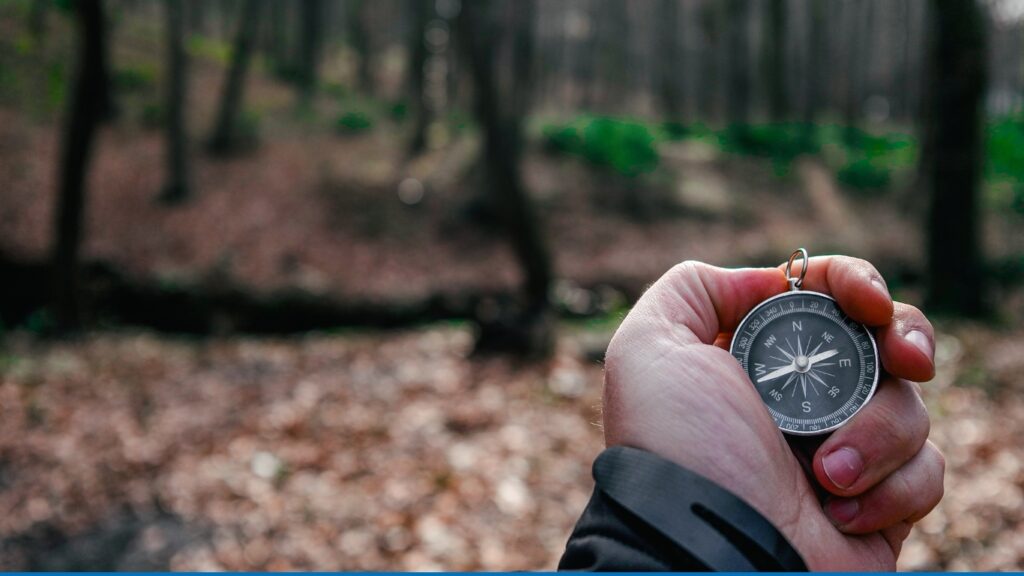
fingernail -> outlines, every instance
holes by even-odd
[[[855,518],[859,512],[860,507],[857,499],[838,499],[830,500],[826,505],[826,512],[836,526],[842,526],[847,524]]]
[[[933,346],[930,340],[923,332],[917,330],[913,330],[905,335],[905,338],[921,351],[924,355],[930,359],[933,358],[934,351]]]
[[[851,448],[844,447],[827,454],[823,459],[822,464],[825,474],[834,485],[844,489],[853,485],[862,473],[864,465],[863,461],[858,452]]]
[[[876,278],[871,280],[871,284],[875,287],[875,289],[883,295],[886,299],[891,299],[891,296],[886,286],[882,280]]]

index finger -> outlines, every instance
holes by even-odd
[[[803,266],[807,265],[807,272],[802,285],[803,289],[825,293],[834,297],[842,310],[855,320],[870,326],[881,326],[889,324],[893,317],[893,302],[883,278],[876,268],[865,260],[846,256],[833,255],[812,257],[808,262],[801,261],[795,262],[791,274],[798,277]],[[778,266],[784,272],[786,264]]]

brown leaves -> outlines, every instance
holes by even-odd
[[[462,328],[433,328],[378,335],[314,336],[285,340],[251,339],[184,341],[136,333],[95,334],[78,343],[44,344],[13,337],[0,387],[0,559],[4,568],[26,568],[29,558],[80,554],[81,544],[116,529],[129,534],[130,548],[112,553],[122,567],[140,566],[132,558],[162,558],[173,569],[553,569],[592,486],[588,467],[603,445],[598,427],[601,367],[582,359],[592,334],[568,334],[551,362],[526,367],[501,359],[469,360],[470,334]],[[932,437],[948,457],[946,496],[935,512],[921,522],[905,546],[901,568],[1019,570],[1024,552],[1024,405],[1019,378],[1005,367],[1014,361],[991,351],[1017,349],[1024,336],[973,326],[953,326],[939,331],[939,377],[923,387],[933,419]],[[51,549],[38,534],[55,533],[79,544]],[[173,520],[146,520],[163,513]],[[984,385],[990,373],[999,385]]]
[[[589,462],[601,447],[600,434],[574,402],[594,405],[599,394],[600,368],[579,365],[569,344],[549,366],[514,367],[501,360],[468,362],[469,337],[465,331],[431,329],[390,336],[318,337],[292,341],[241,340],[200,343],[165,341],[141,334],[96,335],[81,343],[44,346],[21,340],[13,346],[19,359],[4,376],[0,391],[4,406],[0,450],[9,485],[0,495],[0,538],[7,540],[42,522],[73,539],[102,523],[117,508],[127,505],[141,515],[156,504],[205,536],[172,554],[169,567],[177,569],[382,569],[386,568],[515,569],[553,567],[590,490]],[[571,365],[587,383],[579,400],[563,401],[546,389],[555,366]],[[27,416],[33,404],[41,415],[36,423]],[[138,547],[156,537],[137,534]]]

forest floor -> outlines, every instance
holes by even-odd
[[[47,342],[22,329],[0,339],[0,568],[7,569],[551,569],[591,490],[589,463],[601,448],[599,356],[622,311],[589,321],[565,323],[555,358],[536,365],[470,357],[471,329],[460,322],[384,332],[350,330],[276,338],[233,335],[193,339],[126,328],[95,332],[71,342]],[[225,282],[258,292],[292,287],[344,301],[398,303],[449,293],[514,288],[519,275],[507,243],[481,206],[473,168],[478,142],[472,130],[453,131],[448,143],[411,162],[402,153],[406,126],[385,120],[365,135],[338,135],[331,121],[354,101],[323,98],[311,115],[295,116],[292,91],[257,67],[248,87],[249,108],[259,119],[260,144],[245,154],[220,161],[205,157],[200,148],[223,74],[222,65],[196,58],[189,114],[195,198],[177,207],[158,203],[164,165],[162,134],[144,121],[162,92],[153,84],[120,99],[121,118],[99,134],[90,178],[84,255],[136,278],[172,285],[209,286]],[[920,202],[901,194],[866,196],[839,189],[814,161],[800,161],[782,178],[764,161],[727,155],[705,143],[690,141],[662,145],[659,172],[631,181],[530,147],[523,172],[541,211],[565,299],[572,285],[644,286],[681,259],[698,259],[722,265],[774,265],[800,245],[815,253],[844,252],[876,262],[897,298],[918,304],[921,270]],[[1024,330],[1024,293],[1000,287],[1000,315],[996,324],[938,323],[939,376],[923,388],[933,416],[932,438],[948,456],[946,498],[913,534],[902,559],[904,569],[1024,570]],[[25,112],[43,79],[0,95],[0,254],[40,261],[49,249],[59,135],[55,114]],[[1024,253],[1019,217],[989,209],[984,233],[990,256]],[[153,65],[138,55],[159,53],[157,40],[138,35],[117,44],[122,65]],[[32,59],[14,62],[10,22],[0,19],[0,63],[21,75]]]
[[[8,336],[0,365],[0,569],[166,569],[191,570],[364,569],[530,570],[554,568],[570,530],[593,488],[588,466],[601,447],[600,414],[601,366],[590,358],[615,326],[565,325],[557,355],[548,362],[526,365],[499,358],[470,358],[472,334],[466,326],[435,326],[395,332],[309,335],[289,338],[182,339],[135,331],[100,332],[71,343],[43,343],[26,334]],[[923,387],[933,420],[931,437],[948,456],[946,495],[939,507],[919,524],[904,549],[901,568],[943,570],[1020,570],[1024,565],[1024,387],[1024,330],[1002,331],[970,324],[939,325],[937,378]]]

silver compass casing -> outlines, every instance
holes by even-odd
[[[762,301],[746,314],[737,327],[732,340],[729,351],[739,362],[778,426],[784,433],[802,436],[814,436],[828,433],[842,426],[856,415],[870,400],[877,389],[881,368],[876,341],[870,330],[862,324],[851,320],[839,307],[837,301],[829,295],[809,290],[793,289]],[[801,312],[820,315],[849,333],[854,329],[866,337],[865,341],[870,343],[870,357],[861,352],[867,349],[854,346],[859,355],[859,366],[862,373],[858,375],[858,386],[865,380],[866,366],[873,366],[867,391],[860,398],[856,389],[847,403],[857,402],[852,410],[846,409],[841,417],[828,420],[823,424],[810,424],[804,427],[795,426],[790,422],[793,418],[782,415],[773,409],[755,382],[749,366],[749,356],[758,332],[773,321],[786,315],[780,308],[780,312],[770,318],[752,332],[744,332],[750,325],[775,304],[801,297],[824,300],[830,302],[839,315],[831,315],[801,308]],[[749,337],[744,351],[739,349],[744,347],[739,345],[744,337]],[[856,337],[851,337],[855,345],[858,341]],[[872,358],[871,363],[865,362],[865,358]],[[825,416],[839,412],[835,411]]]

